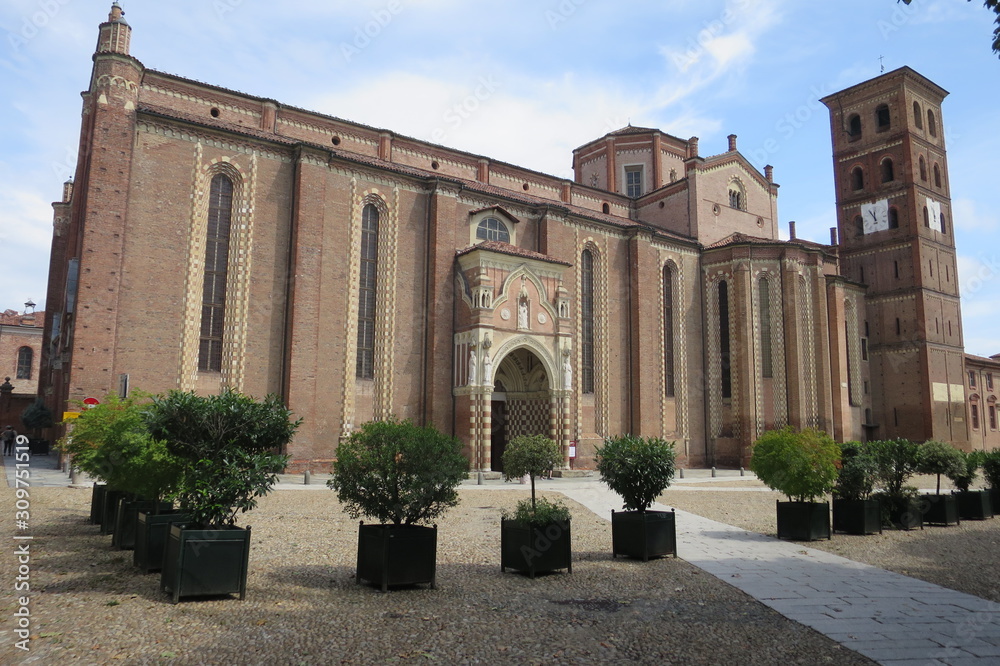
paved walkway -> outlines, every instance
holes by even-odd
[[[781,541],[678,510],[678,556],[785,615],[886,666],[915,666],[948,664],[954,666],[1000,664],[1000,604],[847,559],[794,542]],[[621,499],[595,478],[538,480],[538,489],[559,491],[609,521],[612,509],[621,509]],[[35,457],[31,461],[31,486],[69,486],[69,476],[55,468],[56,457]],[[721,470],[714,479],[708,470],[687,470],[686,479],[676,479],[672,489],[709,490],[713,483],[739,480],[739,472]],[[281,475],[278,490],[324,490],[328,475],[315,474],[306,486],[303,475]],[[504,490],[525,490],[524,484],[486,481],[482,486],[472,479],[463,486]],[[4,458],[8,487],[13,487],[13,460]],[[653,509],[666,510],[664,506],[654,505]]]

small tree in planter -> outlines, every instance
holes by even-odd
[[[919,445],[907,439],[898,438],[891,440],[881,440],[869,442],[868,448],[874,460],[876,485],[880,490],[875,495],[882,505],[884,522],[903,529],[910,529],[923,526],[923,516],[920,505],[916,500],[917,491],[914,487],[905,485],[907,480],[917,472],[917,453]]]
[[[874,488],[875,461],[867,447],[859,442],[848,442],[841,445],[841,461],[836,484],[833,490],[833,530],[859,535],[872,534],[881,531],[881,511],[879,502],[871,498]]]
[[[356,581],[366,580],[378,584],[384,593],[391,586],[429,583],[433,589],[436,583],[436,526],[420,525],[431,521],[458,503],[458,487],[468,474],[468,460],[462,455],[460,441],[438,431],[432,426],[420,427],[409,421],[388,420],[365,423],[337,448],[337,457],[328,486],[334,489],[347,514],[356,519],[364,516],[377,520],[380,524],[359,525]]]
[[[182,472],[176,496],[189,522],[170,525],[163,562],[160,588],[172,594],[174,603],[187,596],[213,596],[238,592],[242,600],[245,596],[250,530],[235,526],[238,514],[255,508],[258,498],[268,493],[278,479],[276,475],[287,463],[287,456],[275,452],[289,442],[300,422],[291,420],[291,413],[274,394],[260,401],[226,388],[220,395],[199,396],[191,392],[174,391],[155,399],[145,415],[152,436],[166,440],[168,450],[181,460]]]
[[[503,456],[504,476],[508,481],[529,475],[531,486],[531,499],[519,501],[513,514],[504,513],[501,520],[501,572],[509,568],[528,573],[533,579],[536,573],[564,569],[572,572],[571,528],[569,509],[558,502],[553,503],[544,499],[536,499],[535,478],[561,463],[562,459],[558,445],[552,440],[542,435],[518,436],[507,444]]]
[[[750,465],[752,471],[769,487],[785,494],[790,502],[777,502],[778,526],[778,537],[807,541],[830,537],[830,503],[816,501],[832,491],[837,477],[837,465],[840,453],[838,445],[825,433],[812,429],[796,432],[790,426],[779,430],[765,432],[754,444]]]
[[[984,490],[974,491],[970,489],[976,478],[978,471],[982,467],[986,454],[981,451],[966,452],[958,451],[963,461],[962,467],[952,472],[949,477],[958,492],[953,492],[957,502],[960,519],[982,520],[993,517],[993,509],[989,491]]]
[[[962,475],[965,471],[965,463],[959,451],[952,446],[943,442],[929,440],[920,445],[917,452],[917,468],[920,473],[937,475],[936,494],[920,497],[923,505],[925,522],[932,524],[947,525],[958,524],[960,521],[956,497],[949,495],[942,495],[940,491],[941,476]]]
[[[991,503],[995,511],[1000,510],[1000,449],[995,449],[982,455],[982,465],[983,475],[990,489]]]
[[[596,452],[596,466],[603,482],[624,499],[624,512],[612,512],[613,557],[620,554],[646,561],[650,558],[672,554],[676,557],[676,529],[675,512],[652,511],[648,509],[670,484],[675,474],[675,444],[656,437],[643,438],[630,435],[621,435],[607,440]]]

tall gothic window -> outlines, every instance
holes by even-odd
[[[378,209],[371,203],[364,207],[362,215],[361,255],[359,285],[358,328],[356,370],[356,377],[366,379],[374,378],[375,333],[377,266],[378,256],[377,251],[379,215]]]
[[[29,347],[25,346],[18,349],[17,361],[16,378],[30,380],[33,358],[33,350]]]
[[[674,322],[673,297],[674,283],[674,276],[670,266],[665,266],[663,270],[664,330],[664,357],[665,379],[665,397],[674,397],[675,393],[674,342],[674,336],[673,332]]]
[[[772,333],[771,312],[768,280],[762,277],[759,281],[759,307],[760,329],[761,367],[762,377],[767,378],[773,377],[772,349]]]
[[[216,174],[211,181],[205,256],[203,298],[199,355],[199,371],[221,371],[229,250],[234,190],[232,179],[223,174]]]
[[[732,394],[730,341],[729,307],[728,286],[727,282],[723,281],[719,285],[719,327],[721,362],[721,385],[723,398],[731,398]]]
[[[581,352],[582,356],[581,369],[581,389],[584,394],[594,393],[594,262],[592,253],[589,249],[583,251],[581,258]]]

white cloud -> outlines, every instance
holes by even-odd
[[[994,210],[982,211],[978,209],[975,201],[965,198],[952,200],[953,218],[955,227],[961,231],[994,231],[1000,228],[1000,215]]]

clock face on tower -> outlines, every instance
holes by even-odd
[[[867,235],[879,231],[889,230],[888,200],[884,199],[872,203],[862,204],[861,209],[863,220],[863,233]]]

